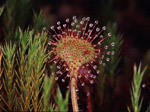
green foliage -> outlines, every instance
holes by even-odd
[[[14,11],[15,15],[15,19],[18,20],[16,22],[16,26],[20,26],[23,30],[24,29],[28,21],[29,16],[31,9],[33,5],[31,0],[18,0],[20,1],[17,0],[15,4],[16,8],[15,6],[15,13]],[[10,9],[9,7],[8,9]]]
[[[0,78],[1,78],[3,71],[2,66],[1,68],[2,61],[2,57],[3,53],[2,55],[2,49],[0,44]],[[1,90],[2,83],[0,80],[0,88]]]
[[[4,111],[10,110],[8,111],[52,111],[56,108],[55,104],[57,104],[59,109],[68,110],[67,103],[68,105],[68,97],[64,100],[63,99],[59,90],[58,92],[57,90],[58,94],[56,97],[56,103],[55,102],[51,102],[51,90],[53,86],[54,77],[49,77],[44,73],[45,71],[45,63],[47,59],[51,54],[51,53],[46,54],[46,40],[47,40],[46,36],[47,34],[43,32],[40,34],[34,34],[34,31],[30,31],[28,30],[24,32],[20,29],[19,29],[18,33],[15,34],[19,37],[19,41],[16,45],[16,43],[12,44],[11,41],[8,45],[7,42],[2,48],[3,58],[2,62],[4,66],[4,71],[3,78],[1,78],[1,85],[3,88],[2,94],[1,92],[0,96],[0,100],[4,101],[3,102],[3,105],[0,106]],[[59,104],[63,103],[63,105]],[[1,57],[0,60],[1,62]],[[68,96],[68,92],[67,95]]]
[[[44,79],[44,85],[43,96],[43,100],[44,108],[43,106],[44,110],[45,111],[49,111],[47,110],[52,111],[53,109],[52,105],[48,106],[50,105],[47,105],[49,102],[51,95],[51,91],[52,87],[53,83],[52,85],[54,78],[52,77],[49,78],[47,75]]]
[[[39,94],[41,91],[43,86],[41,86],[42,82],[42,81],[44,77],[43,73],[45,69],[44,64],[46,56],[45,55],[46,50],[45,43],[47,42],[43,41],[44,37],[46,40],[46,34],[44,33],[35,35],[33,39],[33,31],[26,31],[24,34],[20,29],[20,40],[21,40],[19,48],[18,57],[18,66],[19,70],[18,77],[18,84],[20,83],[22,84],[20,89],[24,90],[19,94],[22,94],[23,98],[21,99],[24,99],[22,103],[24,103],[21,105],[25,105],[25,107],[21,109],[26,110],[29,108],[30,101],[33,103],[33,107],[28,110],[32,109],[36,110],[40,109],[38,101],[42,99],[38,99]],[[27,49],[28,54],[25,54],[26,52]],[[31,99],[33,100],[29,100],[30,99]],[[27,75],[24,75],[25,74]],[[25,99],[26,98],[28,99]]]
[[[11,39],[11,41],[14,36],[15,28],[15,27],[17,23],[15,22],[18,22],[13,20],[16,20],[16,7],[13,6],[16,6],[17,0],[8,0],[6,4],[6,11],[4,15],[3,21],[5,24],[4,25],[4,29],[5,37],[8,41],[9,40]]]
[[[44,18],[43,13],[42,15],[42,11],[38,14],[34,12],[34,16],[33,21],[34,23],[33,24],[35,29],[39,31],[42,31],[43,27],[47,27],[48,25],[48,24]]]
[[[146,66],[143,70],[142,72],[141,69],[141,65],[140,63],[139,67],[138,69],[136,65],[134,65],[134,72],[132,86],[131,94],[131,98],[132,104],[133,112],[140,112],[142,104],[142,98],[140,101],[141,91],[141,84],[143,76],[146,70]],[[130,111],[130,110],[128,107],[129,111]]]
[[[66,94],[66,98],[64,100],[61,93],[61,92],[59,88],[57,88],[57,94],[55,98],[55,100],[58,106],[58,109],[55,110],[60,111],[67,111],[68,109],[68,103],[69,95],[70,91],[69,90]]]
[[[108,76],[108,74],[114,76],[120,71],[117,69],[119,63],[121,59],[120,55],[121,51],[121,47],[123,42],[122,37],[120,34],[117,34],[117,24],[115,23],[110,23],[110,21],[107,25],[107,33],[109,32],[111,33],[111,37],[106,39],[106,44],[108,45],[113,42],[116,44],[108,49],[110,49],[110,51],[114,51],[114,55],[110,55],[110,60],[107,64],[107,66],[105,66],[105,72]]]
[[[0,9],[0,17],[2,15],[4,7],[3,7],[1,8]]]
[[[2,49],[4,61],[4,67],[5,75],[3,81],[4,88],[7,96],[8,96],[7,99],[2,98],[1,94],[0,96],[5,103],[8,107],[8,110],[14,110],[13,105],[14,107],[15,97],[15,84],[13,83],[14,75],[14,71],[15,73],[14,69],[15,53],[16,45],[12,45],[11,43],[9,44],[6,43],[6,44]]]
[[[3,101],[0,106],[4,111],[10,110],[8,111],[53,111],[57,108],[62,108],[61,105],[56,105],[61,103],[57,102],[50,100],[54,98],[52,98],[51,90],[52,90],[54,80],[52,76],[51,77],[47,77],[46,71],[46,67],[45,63],[47,59],[51,53],[46,54],[46,45],[47,37],[46,39],[47,34],[42,31],[43,27],[49,26],[41,12],[39,14],[34,12],[31,18],[32,7],[38,2],[36,0],[30,1],[32,0],[25,0],[27,1],[22,0],[18,1],[14,0],[8,0],[6,3],[6,10],[4,14],[3,22],[5,38],[9,44],[5,44],[4,47],[1,47],[2,51],[0,54],[0,61],[4,67],[5,72],[3,72],[3,67],[0,66],[0,88],[2,88],[2,92],[0,92],[0,100]],[[27,30],[23,31],[21,29],[25,30],[28,25],[29,19],[31,20],[33,17],[33,27],[36,31],[29,31],[29,27]],[[59,96],[55,98],[57,99],[61,98],[60,102],[63,101],[63,98]],[[62,107],[66,110],[69,108],[66,106]],[[3,7],[0,11],[1,15],[3,11]],[[40,34],[37,32],[41,32]],[[3,58],[1,58],[2,56],[3,54]],[[59,94],[61,94],[59,90]],[[6,94],[6,96],[3,95]],[[19,26],[19,31],[18,29]]]
[[[35,14],[30,13],[35,9],[32,9],[34,5],[35,6],[38,3],[37,0],[18,0],[20,1],[14,0],[8,0],[6,3],[6,8],[5,8],[6,10],[4,14],[3,22],[4,30],[5,37],[7,41],[9,40],[13,40],[14,42],[14,40],[18,41],[19,39],[15,37],[15,33],[18,31],[18,27],[21,27],[21,29],[25,30],[28,25],[29,25],[29,21],[32,21],[33,18],[33,24],[34,22],[33,26],[38,30],[41,30],[43,26],[47,26],[47,24],[43,17],[41,12],[38,14],[33,13]],[[34,18],[33,16],[34,14]]]
[[[4,70],[2,67],[2,58],[3,54],[2,53],[2,48],[0,44],[0,90],[2,90],[3,83],[2,80],[3,69]],[[0,104],[0,108],[3,108],[1,105],[1,101]],[[1,100],[2,98],[0,98],[0,102]],[[6,109],[2,109],[4,110]],[[1,93],[1,92],[0,91],[0,93]],[[1,97],[1,94],[0,96]]]
[[[114,46],[110,46],[106,51],[104,49],[104,52],[107,52],[109,48],[109,50],[110,52],[114,51],[114,55],[111,55],[111,54],[105,57],[109,57],[110,59],[110,61],[106,63],[106,66],[103,66],[99,65],[101,71],[99,76],[98,77],[98,87],[97,85],[98,95],[99,97],[98,102],[100,109],[108,111],[111,111],[106,109],[109,109],[114,106],[112,105],[114,100],[114,90],[116,83],[116,79],[115,77],[118,72],[119,72],[118,65],[121,59],[120,55],[122,43],[123,43],[122,38],[123,37],[119,34],[117,34],[117,27],[116,23],[111,23],[109,22],[106,26],[107,29],[105,35],[110,32],[111,33],[111,37],[106,38],[106,41],[101,44],[106,45],[110,45],[113,41],[115,44]],[[108,105],[105,105],[106,104]]]

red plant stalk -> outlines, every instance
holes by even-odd
[[[100,71],[97,68],[96,63],[101,64],[105,67],[105,61],[109,61],[110,60],[107,56],[111,54],[114,54],[114,51],[110,51],[107,49],[111,46],[114,46],[114,42],[111,43],[111,45],[107,45],[103,46],[101,43],[107,38],[111,36],[110,32],[105,38],[102,34],[103,31],[107,29],[104,25],[101,30],[99,27],[96,27],[98,23],[96,20],[94,24],[90,23],[89,24],[90,19],[89,17],[85,18],[84,16],[81,21],[79,21],[77,19],[75,15],[71,23],[69,19],[66,19],[66,24],[61,25],[59,20],[57,23],[57,27],[51,26],[50,29],[54,32],[48,31],[45,27],[45,30],[54,38],[49,38],[48,43],[48,48],[49,48],[48,52],[52,52],[51,58],[50,56],[48,62],[49,63],[54,62],[57,66],[58,71],[52,75],[57,74],[57,75],[54,80],[59,80],[60,78],[62,82],[66,82],[66,78],[70,78],[71,95],[72,101],[73,111],[78,112],[79,110],[77,100],[77,96],[76,92],[77,86],[78,81],[82,88],[83,87],[90,84],[94,84],[96,80],[96,75],[92,74],[91,70],[95,71],[98,75]],[[91,99],[89,95],[87,99],[88,101],[89,112],[93,111],[92,110],[91,107]],[[86,67],[90,67],[90,69],[88,69],[87,68],[86,73],[83,73],[85,70],[81,70],[85,68]],[[67,75],[65,77],[64,75],[67,71]],[[103,50],[107,50],[107,52],[103,52]],[[98,60],[101,59],[101,61]],[[107,55],[106,57],[104,56]]]
[[[91,98],[91,94],[90,94],[87,96],[87,100],[88,112],[92,112],[92,105]]]
[[[92,107],[91,94],[91,89],[88,85],[86,88],[85,86],[85,90],[87,95],[87,106],[88,112],[93,112]]]

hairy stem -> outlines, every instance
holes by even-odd
[[[92,112],[92,106],[91,95],[91,91],[89,87],[85,87],[85,88],[87,95],[87,104],[88,112]]]
[[[87,100],[88,112],[92,112],[92,106],[91,101],[91,97],[90,93],[87,97]]]
[[[74,77],[72,77],[71,82],[71,96],[72,102],[73,112],[79,112],[79,110],[77,100],[76,88],[77,84],[76,86],[77,82],[76,84],[76,78]]]

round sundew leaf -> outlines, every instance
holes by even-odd
[[[91,44],[91,43],[86,40],[78,39],[80,38],[74,38],[69,37],[65,38],[60,39],[56,48],[56,52],[58,56],[59,57],[64,60],[68,64],[69,68],[73,68],[71,67],[77,68],[81,66],[83,64],[88,62],[94,58],[94,53],[95,49],[94,48]]]

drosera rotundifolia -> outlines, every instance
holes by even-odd
[[[84,17],[80,20],[77,20],[76,16],[74,16],[72,20],[68,19],[66,19],[66,23],[62,25],[60,21],[57,22],[57,26],[52,26],[48,29],[44,28],[51,36],[52,37],[48,39],[48,52],[52,52],[52,54],[46,62],[50,63],[54,62],[57,66],[57,71],[51,74],[56,75],[55,80],[60,80],[64,83],[68,77],[70,80],[68,87],[72,88],[71,89],[71,95],[73,111],[79,112],[77,97],[78,84],[82,87],[83,87],[87,88],[84,86],[91,84],[93,85],[96,81],[97,74],[101,73],[100,72],[97,65],[100,64],[104,66],[106,66],[106,62],[110,61],[109,55],[113,55],[115,51],[111,51],[110,52],[109,47],[113,47],[116,43],[112,42],[107,45],[107,43],[103,44],[103,43],[107,37],[108,39],[111,35],[111,33],[109,33],[104,36],[102,32],[106,30],[106,25],[101,28],[97,27],[98,23],[98,20],[94,21],[94,24],[90,22],[90,17]],[[91,103],[89,102],[88,101],[89,106],[88,107],[88,112],[92,111]],[[87,97],[90,96],[90,92],[87,92]],[[90,97],[86,100],[90,101]],[[91,71],[95,71],[95,73],[93,72]]]

